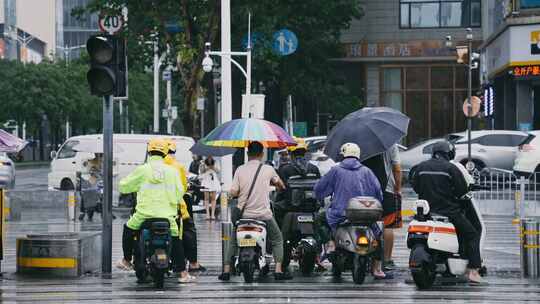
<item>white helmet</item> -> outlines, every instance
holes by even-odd
[[[346,143],[341,146],[340,152],[343,156],[345,158],[350,157],[354,157],[358,159],[360,159],[361,152],[360,148],[357,144],[353,143]]]

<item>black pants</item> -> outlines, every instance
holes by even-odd
[[[190,263],[196,263],[198,259],[197,258],[197,235],[196,231],[195,226],[190,224],[189,221],[193,221],[191,219],[186,222],[184,222],[184,226],[183,237],[182,241],[185,253],[185,256]]]
[[[185,258],[184,251],[184,247],[182,241],[177,237],[173,237],[172,240],[172,253],[171,251],[173,266],[173,270],[178,273],[184,271],[186,268]],[[138,232],[137,230],[133,230],[125,225],[124,226],[122,241],[122,246],[124,258],[127,261],[131,262],[133,258],[134,251],[135,245],[135,240],[134,238]]]
[[[463,213],[453,214],[454,215],[449,216],[450,221],[454,224],[460,245],[462,248],[465,255],[469,260],[468,268],[477,269],[481,267],[480,245],[481,231],[480,232]]]

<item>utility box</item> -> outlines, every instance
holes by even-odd
[[[101,232],[80,232],[76,233],[66,232],[54,232],[56,233],[33,234],[21,238],[17,238],[16,244],[17,264],[17,274],[40,275],[44,275],[58,277],[78,277],[84,274],[99,271],[101,264]]]

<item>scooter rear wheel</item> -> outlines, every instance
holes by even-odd
[[[308,252],[310,253],[304,253],[300,260],[299,261],[300,270],[303,276],[310,276],[315,266],[316,260],[316,254],[314,253]]]
[[[365,280],[367,269],[368,260],[366,257],[362,256],[355,256],[354,260],[353,273],[353,280],[355,284],[363,284]]]
[[[165,271],[161,270],[155,270],[153,277],[154,283],[155,288],[159,289],[163,289],[164,285],[164,279]]]
[[[254,279],[255,266],[254,263],[246,263],[240,267],[244,278],[245,283],[252,283]]]
[[[418,269],[412,270],[411,273],[414,281],[416,285],[419,289],[428,289],[432,287],[436,277],[436,272],[429,265],[425,264]]]

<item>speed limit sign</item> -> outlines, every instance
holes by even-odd
[[[123,25],[123,16],[121,15],[101,15],[100,18],[99,22],[99,26],[100,30],[107,33],[111,35],[113,35],[122,29]]]

